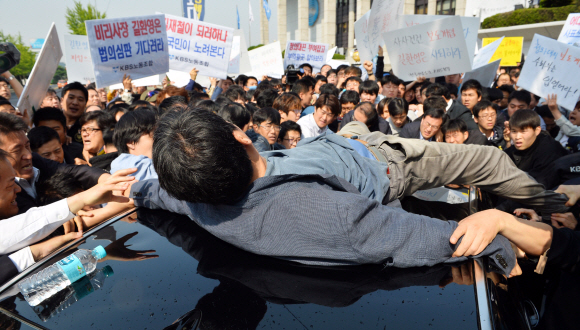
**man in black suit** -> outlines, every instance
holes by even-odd
[[[441,97],[431,97],[424,101],[423,107],[424,111],[423,116],[404,126],[399,135],[404,138],[411,138],[432,141],[436,141],[436,136],[440,131],[441,127],[446,120],[445,109],[447,102]]]
[[[459,118],[463,120],[466,124],[468,130],[477,130],[478,127],[473,118],[471,111],[466,107],[462,104],[451,98],[451,95],[447,87],[436,83],[435,83],[428,86],[425,93],[427,97],[438,96],[442,97],[446,100],[447,105],[445,109],[447,116],[451,119],[455,119]]]

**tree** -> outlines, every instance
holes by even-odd
[[[68,80],[66,68],[60,65],[57,68],[52,80],[51,84],[55,84],[59,81],[57,80]]]
[[[21,81],[29,75],[33,68],[36,60],[36,53],[30,50],[30,47],[24,44],[22,40],[21,35],[15,36],[5,34],[0,30],[0,42],[8,42],[14,44],[20,53],[20,63],[9,71],[15,76],[15,77]]]
[[[102,19],[106,18],[106,14],[98,11],[94,5],[88,4],[86,10],[80,2],[74,1],[74,9],[67,8],[66,11],[66,15],[65,15],[70,32],[74,35],[87,35],[85,23],[83,23],[87,20]]]

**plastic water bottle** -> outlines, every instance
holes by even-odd
[[[105,257],[107,253],[102,246],[97,246],[93,251],[81,249],[56,263],[29,277],[19,283],[18,286],[24,297],[31,306],[35,306],[47,298],[51,296],[95,270],[97,261]]]
[[[103,287],[105,279],[113,275],[114,273],[112,268],[108,265],[101,269],[98,269],[89,275],[84,277],[76,282],[71,284],[60,292],[45,300],[40,304],[33,307],[33,309],[40,319],[45,322],[57,314],[58,314],[78,301],[97,290]]]

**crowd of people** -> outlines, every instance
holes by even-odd
[[[530,255],[543,255],[549,247],[563,255],[578,253],[577,235],[579,211],[574,208],[579,192],[573,184],[580,173],[580,101],[573,110],[560,107],[554,94],[544,99],[518,87],[520,67],[499,69],[495,85],[487,87],[474,80],[462,81],[460,74],[407,82],[384,70],[382,49],[376,64],[315,68],[304,62],[296,79],[284,75],[282,79],[241,75],[221,80],[211,78],[209,87],[196,83],[198,70],[191,69],[189,85],[178,88],[165,78],[163,86],[135,87],[130,76],[123,76],[123,90],[109,90],[71,81],[59,93],[49,88],[38,109],[22,115],[9,100],[13,92],[19,97],[23,87],[8,71],[0,76],[0,262],[3,282],[94,225],[136,205],[185,213],[214,235],[248,251],[306,263],[323,264],[383,263],[401,267],[429,265],[463,256],[492,255],[506,275],[518,271],[509,241]],[[405,213],[396,202],[418,190],[446,185],[450,190],[473,184],[493,196],[496,209],[474,214],[458,224]],[[577,245],[571,251],[554,248],[558,236],[558,244]],[[425,241],[426,231],[440,239]],[[526,214],[532,221],[514,218]],[[547,189],[558,189],[569,198]],[[260,226],[260,236],[252,230]]]

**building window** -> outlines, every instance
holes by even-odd
[[[416,0],[415,5],[415,14],[427,14],[428,10],[428,0]]]
[[[356,18],[356,0],[337,0],[336,19],[336,38],[335,43],[337,47],[341,47],[348,48],[348,38],[349,16],[349,1],[354,1],[355,16]]]
[[[455,15],[456,4],[456,0],[437,0],[436,14],[439,15]]]

